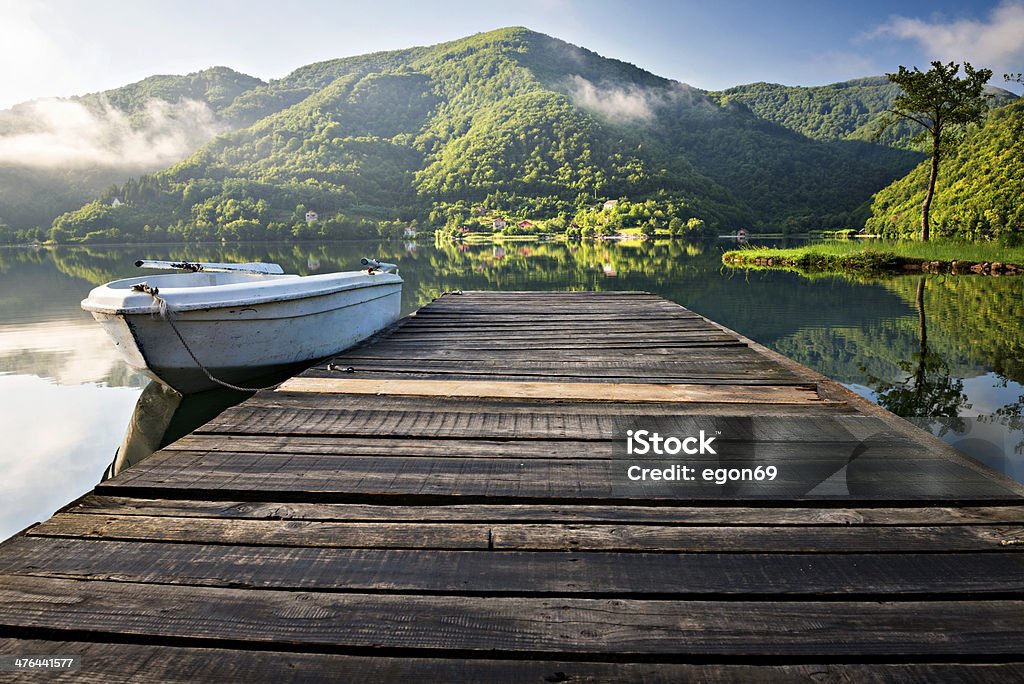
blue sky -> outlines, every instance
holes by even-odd
[[[717,89],[755,81],[816,85],[894,70],[899,64],[925,66],[933,59],[968,61],[997,71],[993,83],[1001,86],[1004,71],[1024,71],[1024,0],[900,2],[817,0],[748,1],[744,0],[615,2],[607,0],[404,1],[208,0],[145,2],[121,0],[0,0],[0,108],[32,98],[78,94],[119,86],[155,73],[185,73],[220,64],[266,79],[283,76],[296,67],[319,60],[379,50],[431,44],[505,26],[522,25],[702,88]]]

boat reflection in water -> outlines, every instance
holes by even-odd
[[[104,472],[101,481],[114,477],[210,421],[225,410],[253,396],[251,392],[244,392],[228,389],[218,389],[184,395],[161,383],[155,381],[149,383],[143,390],[137,402],[120,445],[116,451],[113,460]],[[255,386],[269,386],[283,381],[292,376],[295,371],[261,375],[252,379]]]

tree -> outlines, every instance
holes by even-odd
[[[921,241],[929,240],[929,213],[937,179],[940,159],[944,145],[948,145],[967,125],[980,122],[986,110],[988,99],[984,93],[984,86],[993,75],[990,69],[975,70],[968,61],[964,63],[964,78],[957,78],[961,66],[952,62],[945,65],[939,61],[933,61],[931,70],[922,73],[916,66],[911,70],[901,65],[898,72],[887,74],[889,81],[899,86],[903,92],[897,96],[891,108],[882,119],[876,133],[880,135],[885,129],[901,120],[915,122],[924,128],[919,137],[920,141],[931,138],[931,168],[925,200],[922,205]]]

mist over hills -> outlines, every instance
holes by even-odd
[[[817,228],[864,224],[872,195],[914,168],[923,157],[919,152],[863,141],[858,131],[896,95],[889,85],[870,78],[828,87],[843,91],[845,119],[792,104],[802,98],[820,98],[821,89],[787,89],[785,102],[775,105],[778,87],[758,83],[712,94],[524,28],[509,28],[437,45],[318,62],[269,83],[221,67],[183,77],[160,77],[72,101],[103,121],[117,121],[106,141],[130,151],[132,139],[167,141],[165,155],[144,160],[121,154],[132,166],[102,163],[55,171],[3,154],[5,142],[23,135],[14,109],[0,113],[0,184],[30,194],[66,174],[81,192],[89,187],[95,200],[56,219],[51,237],[95,239],[341,237],[364,233],[394,219],[438,227],[460,221],[476,206],[544,218],[569,215],[600,200],[622,198],[648,203],[653,221],[699,218],[712,228],[761,227]],[[29,199],[29,209],[0,195],[0,220],[14,225],[22,215],[54,216],[61,202],[55,192],[48,205]],[[181,128],[199,133],[191,138],[165,132]],[[96,184],[113,180],[119,184],[99,194]],[[320,219],[312,225],[305,220],[306,210],[315,210]]]
[[[79,206],[97,196],[106,185],[123,182],[130,176],[159,170],[176,163],[219,134],[233,126],[221,113],[238,95],[264,83],[257,79],[220,66],[184,76],[157,75],[117,89],[70,98],[53,98],[28,102],[0,112],[0,221],[18,225],[48,225],[56,215]]]

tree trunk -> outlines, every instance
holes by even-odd
[[[919,336],[920,350],[922,357],[927,353],[927,327],[924,301],[925,287],[925,276],[921,275],[917,287],[915,302],[919,320]]]
[[[928,355],[927,336],[927,329],[924,298],[926,279],[922,274],[919,279],[916,295],[916,305],[919,321],[919,338],[920,348],[918,364],[915,374],[915,404],[919,406],[926,382],[927,369],[926,360]]]
[[[921,237],[921,241],[928,241],[930,236],[930,226],[929,221],[930,207],[934,193],[938,172],[940,152],[941,135],[937,128],[933,132],[933,147],[932,151],[930,175],[926,196],[922,206]]]

